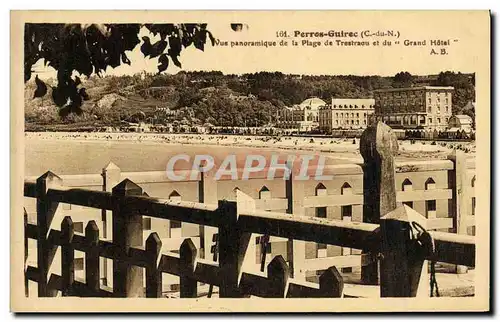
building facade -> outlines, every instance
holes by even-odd
[[[335,129],[362,129],[368,126],[370,117],[374,112],[375,99],[350,99],[332,98],[331,104],[320,108],[319,113],[319,128],[324,132],[328,133]]]
[[[459,130],[464,131],[468,133],[473,131],[472,123],[473,123],[472,119],[470,116],[466,115],[453,115],[449,120],[449,129],[452,130]]]
[[[375,107],[375,112],[369,122],[381,121],[396,129],[415,129],[445,131],[448,127],[448,123],[452,113],[452,97],[453,87],[443,87],[426,86],[420,87],[385,89],[374,91]]]
[[[316,97],[308,98],[300,104],[292,107],[285,107],[278,112],[278,119],[279,117],[278,126],[279,128],[296,130],[302,132],[308,132],[317,129],[319,125],[319,109],[327,105],[324,101]]]

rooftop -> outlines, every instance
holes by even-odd
[[[374,92],[390,92],[401,91],[420,90],[454,90],[454,87],[448,86],[420,86],[418,87],[414,87],[398,88],[394,88],[382,89],[374,90]]]

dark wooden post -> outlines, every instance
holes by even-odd
[[[86,285],[90,295],[93,296],[98,296],[100,289],[100,268],[99,245],[99,229],[95,221],[91,219],[88,223],[85,229],[85,237],[87,244],[87,250],[85,253],[85,265]]]
[[[325,271],[319,278],[320,291],[323,297],[340,298],[343,294],[343,289],[344,285],[342,276],[338,271],[334,265]]]
[[[267,268],[269,284],[268,297],[273,298],[286,298],[287,284],[290,274],[288,266],[282,256],[278,255],[273,258],[273,260],[269,264]]]
[[[124,258],[128,255],[129,249],[136,246],[142,246],[143,242],[143,231],[142,215],[138,214],[127,202],[126,196],[143,196],[142,188],[127,178],[112,189],[113,196],[118,197],[118,202],[112,214],[113,226],[113,243],[119,247],[123,253],[121,257]],[[141,267],[131,265],[125,260],[113,260],[113,290],[116,297],[138,297],[143,296],[144,292],[143,287],[143,275]]]
[[[363,132],[360,142],[360,151],[364,159],[363,180],[363,193],[364,197],[363,214],[363,221],[370,223],[379,223],[382,216],[388,213],[396,208],[395,171],[394,156],[398,150],[397,138],[390,127],[381,122],[375,124],[370,126]],[[378,284],[378,261],[362,267],[362,279],[365,284]],[[364,250],[364,254],[371,251]]]
[[[285,183],[285,192],[288,203],[287,213],[294,216],[304,216],[304,209],[303,205],[304,193],[304,180],[297,180],[295,177],[295,170],[292,163],[287,163],[287,166],[290,172],[289,176]],[[305,255],[305,241],[301,240],[296,240],[289,238],[287,245],[287,258],[290,265],[289,269],[292,277],[297,280],[305,280],[305,271],[304,267]]]
[[[214,170],[203,172],[200,173],[200,181],[198,182],[199,202],[209,204],[218,204],[218,199],[217,197],[218,193],[217,182],[214,177]],[[210,246],[214,235],[218,233],[217,227],[205,226],[200,226],[200,251],[199,257],[208,259],[211,258],[210,250]]]
[[[243,297],[238,287],[241,274],[241,269],[250,238],[251,234],[242,232],[241,227],[238,226],[237,219],[237,201],[220,200],[218,206],[218,212],[220,217],[219,236],[219,262],[221,273],[220,297],[228,297],[232,298],[239,297]]]
[[[148,264],[146,267],[146,297],[151,298],[158,298],[162,297],[162,273],[158,269],[158,260],[161,255],[160,255],[162,244],[157,232],[151,233],[146,241],[146,251],[148,259]]]
[[[74,277],[74,246],[72,245],[72,241],[74,234],[74,230],[73,223],[72,219],[67,215],[63,220],[61,224],[61,262],[62,288],[62,296],[68,296],[72,295],[73,291]]]
[[[56,295],[57,291],[48,289],[48,273],[57,248],[57,246],[51,245],[47,239],[51,224],[57,209],[59,203],[50,201],[46,194],[50,188],[59,186],[62,184],[62,180],[56,175],[49,171],[37,179],[36,185],[37,195],[37,225],[38,229],[37,244],[38,287],[38,297],[51,297]]]
[[[180,294],[181,298],[197,298],[197,281],[191,277],[195,269],[195,262],[197,253],[197,249],[191,239],[192,238],[187,238],[182,242],[180,249],[180,263],[179,267],[180,271]]]
[[[120,168],[112,162],[109,162],[107,166],[103,168],[101,174],[103,178],[103,191],[111,192],[113,187],[117,185],[120,182],[121,172]],[[112,211],[102,209],[102,213],[103,229],[101,237],[105,240],[111,240],[112,234]],[[103,284],[107,286],[112,286],[113,276],[113,270],[112,259],[102,258],[103,276]]]
[[[25,292],[25,296],[29,298],[29,281],[26,274],[27,265],[28,253],[28,242],[27,231],[28,219],[28,215],[25,208],[24,209],[24,217],[23,215],[24,221],[24,269],[25,275],[24,273]]]
[[[467,235],[467,208],[468,204],[467,199],[467,193],[466,189],[467,185],[466,181],[467,175],[466,157],[464,152],[459,150],[454,150],[452,154],[448,156],[448,159],[452,161],[454,165],[453,170],[450,170],[448,174],[448,179],[449,187],[453,190],[452,199],[449,200],[449,211],[453,219],[455,233],[458,234]],[[457,265],[455,270],[459,274],[467,273],[467,266]]]
[[[383,217],[380,222],[380,227],[382,239],[382,258],[380,262],[380,291],[381,297],[415,297],[417,294],[425,256],[424,250],[418,247],[415,239],[412,239],[412,231],[411,222],[417,222],[424,225],[423,216],[407,206],[403,205]]]

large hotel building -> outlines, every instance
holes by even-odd
[[[319,113],[319,129],[327,133],[335,129],[362,129],[368,127],[370,115],[374,113],[374,107],[375,103],[374,99],[353,99],[349,98],[345,99],[339,98],[332,98],[331,104],[320,108]]]
[[[452,114],[452,97],[453,87],[443,87],[426,86],[418,87],[374,90],[375,108],[375,112],[371,118],[370,122],[382,121],[395,129],[411,129],[434,130],[446,130],[450,118]]]

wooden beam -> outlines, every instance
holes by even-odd
[[[348,222],[319,218],[314,218],[303,216],[291,216],[287,214],[262,211],[257,210],[251,214],[240,214],[238,220],[239,225],[244,231],[270,235],[306,241],[310,241],[335,245],[346,247],[361,249],[365,246],[365,239],[372,234],[378,225],[366,223]]]
[[[308,196],[304,197],[303,206],[306,207],[327,207],[334,206],[355,205],[359,205],[363,204],[363,194],[353,194],[351,195],[334,195],[312,196]]]
[[[475,238],[474,236],[451,234],[453,233],[434,232],[430,232],[431,236],[433,237],[436,249],[435,258],[437,261],[460,265],[463,265],[471,267],[475,267],[475,259],[476,255]]]
[[[398,191],[397,194],[397,198],[396,198],[398,202],[415,201],[435,200],[448,199],[452,198],[452,189],[433,189],[431,190],[424,190],[402,191]]]

